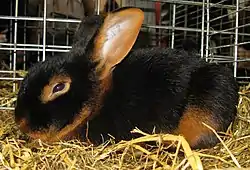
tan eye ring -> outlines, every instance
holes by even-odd
[[[43,89],[41,93],[40,99],[42,103],[46,103],[50,101],[52,101],[58,97],[61,96],[69,91],[71,84],[71,79],[69,77],[57,76],[58,77],[53,77],[50,81],[50,83],[46,85]]]
[[[68,82],[58,82],[60,83],[56,83],[51,90],[51,92],[49,96],[49,99],[52,100],[53,100],[59,96],[60,96],[66,93],[70,88],[70,83]]]

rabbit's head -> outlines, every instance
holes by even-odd
[[[102,101],[107,91],[112,89],[112,72],[116,65],[122,61],[129,52],[135,42],[143,22],[144,16],[143,12],[139,8],[126,7],[113,12],[104,17],[100,16],[93,16],[85,18],[81,23],[79,28],[75,35],[75,39],[71,51],[67,54],[47,59],[43,62],[38,63],[29,70],[20,87],[15,110],[15,120],[21,130],[26,133],[32,138],[38,138],[44,141],[51,142],[75,138],[82,126],[90,119],[97,114],[102,105]]]

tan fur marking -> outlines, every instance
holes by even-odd
[[[40,99],[42,103],[46,103],[53,100],[59,96],[65,93],[69,90],[71,81],[70,77],[61,75],[57,76],[52,77],[48,84],[44,87],[41,94]],[[52,93],[53,89],[56,84],[58,84],[59,83],[66,83],[66,86],[64,91],[62,91],[62,93],[56,95]]]
[[[183,116],[180,121],[177,131],[179,134],[183,135],[190,145],[192,147],[196,145],[200,137],[203,136],[208,135],[213,133],[212,131],[202,124],[202,122],[210,126],[216,130],[218,129],[219,125],[214,121],[212,117],[212,113],[210,111],[196,107],[188,107],[184,113]]]

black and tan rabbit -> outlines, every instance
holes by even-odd
[[[131,51],[144,19],[144,14],[139,8],[125,7],[114,11],[105,17],[101,16],[92,16],[84,19],[75,35],[75,40],[71,51],[64,56],[58,56],[37,64],[31,68],[21,84],[17,100],[15,112],[15,119],[21,130],[26,133],[32,138],[50,142],[80,138],[86,141],[86,135],[93,144],[99,144],[113,136],[117,141],[130,139],[135,137],[129,132],[137,127],[145,132],[151,133],[153,129],[158,133],[182,134],[193,148],[205,148],[214,146],[218,141],[211,130],[204,126],[203,122],[218,131],[225,131],[236,115],[236,107],[238,100],[238,87],[231,70],[222,66],[207,63],[183,50],[178,49],[148,48]]]

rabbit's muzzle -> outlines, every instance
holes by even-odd
[[[84,107],[81,111],[74,119],[71,124],[69,124],[64,127],[60,129],[56,126],[52,125],[47,128],[43,128],[38,130],[34,130],[30,128],[29,121],[27,118],[16,118],[16,123],[19,127],[22,132],[26,134],[31,138],[35,139],[39,139],[45,142],[51,143],[53,142],[57,142],[63,140],[65,141],[75,139],[80,139],[80,131],[83,125],[85,125],[88,119],[91,114],[91,109],[87,107]]]

